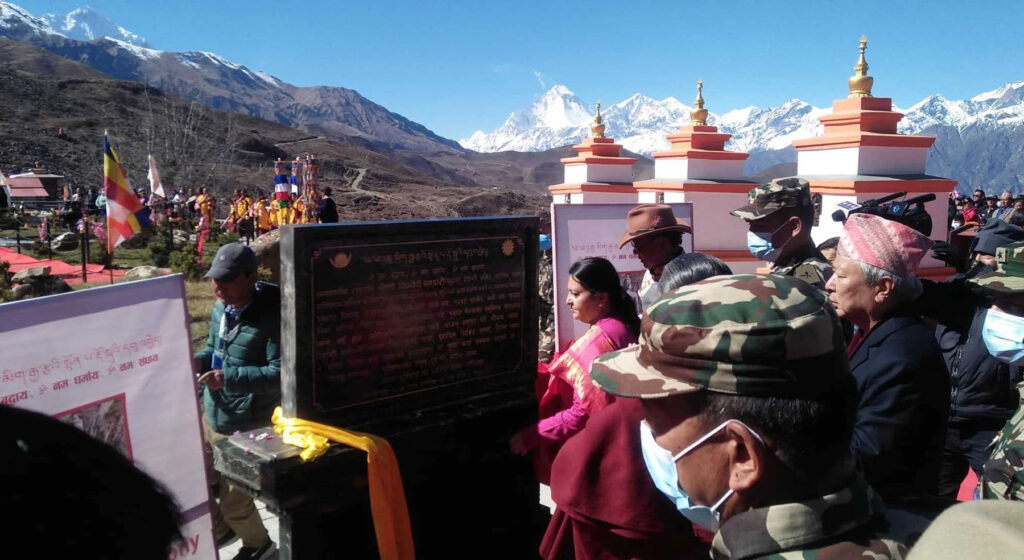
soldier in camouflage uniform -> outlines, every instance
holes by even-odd
[[[731,214],[746,221],[749,227],[748,238],[748,248],[755,257],[772,262],[772,274],[797,277],[822,290],[832,274],[832,267],[815,245],[811,237],[814,213],[809,184],[803,179],[792,177],[772,181],[754,188],[748,194],[748,204],[735,210]]]
[[[1024,326],[1024,241],[996,249],[997,271],[970,280],[994,300],[991,312],[996,309],[1003,314],[1003,320],[998,323],[986,324],[983,334],[987,348],[998,358],[1010,361],[1010,365],[1020,365],[1024,360],[1024,345],[1020,336]],[[1020,406],[996,437],[993,443],[990,459],[984,464],[982,476],[978,482],[982,499],[994,499],[1024,501],[1024,381],[1017,386],[1020,396]],[[1018,328],[1012,331],[1015,321]]]
[[[904,559],[908,548],[901,539],[888,535],[905,535],[924,530],[887,517],[880,498],[854,469],[848,452],[852,435],[856,395],[839,320],[822,292],[800,281],[777,275],[737,275],[712,278],[663,295],[643,315],[639,344],[598,358],[591,367],[592,380],[612,395],[642,399],[645,421],[640,425],[642,454],[656,486],[692,521],[716,532],[712,545],[712,558]]]

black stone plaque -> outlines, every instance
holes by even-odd
[[[528,387],[535,374],[537,327],[537,219],[530,217],[491,217],[458,219],[378,222],[292,227],[283,229],[281,247],[281,273],[283,292],[282,352],[283,406],[285,414],[349,425],[407,413],[517,386]]]

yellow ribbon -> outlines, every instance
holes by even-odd
[[[415,556],[407,506],[397,460],[391,446],[386,440],[375,435],[347,430],[301,419],[284,417],[278,406],[271,417],[276,433],[282,434],[284,442],[304,449],[299,456],[304,461],[309,461],[322,455],[329,447],[329,440],[362,450],[367,453],[367,469],[371,510],[380,557],[384,560],[413,560]]]

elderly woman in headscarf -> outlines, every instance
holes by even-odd
[[[909,304],[920,295],[921,285],[916,275],[920,262],[933,244],[928,238],[907,226],[874,215],[854,214],[848,220],[839,242],[833,276],[825,286],[839,316],[853,323],[856,330],[848,349],[851,367],[860,394],[852,445],[853,455],[868,481],[888,503],[912,505],[921,498],[938,495],[938,477],[948,412],[950,384],[945,364],[931,328],[909,309]]]

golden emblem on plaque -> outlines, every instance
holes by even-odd
[[[336,268],[344,268],[348,266],[351,262],[351,257],[348,253],[342,252],[338,252],[330,258],[331,264]]]
[[[506,239],[502,244],[501,248],[502,252],[505,256],[511,256],[515,251],[515,242],[511,239]]]

